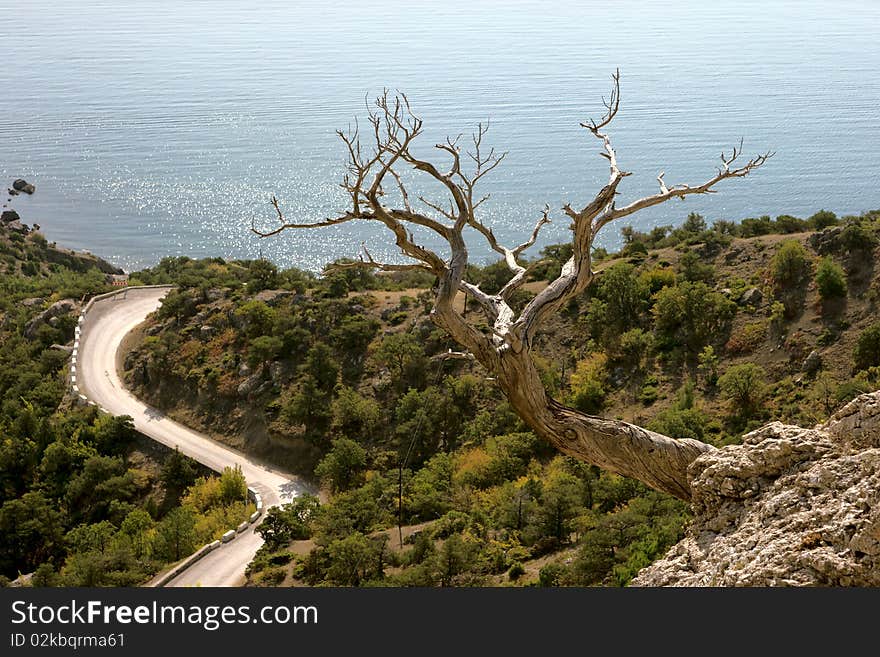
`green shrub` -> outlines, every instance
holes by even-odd
[[[664,288],[657,293],[653,312],[657,332],[667,345],[682,345],[693,354],[697,354],[704,346],[718,339],[719,335],[723,333],[736,311],[736,305],[723,295],[712,290],[704,282],[684,282],[672,287]]]
[[[571,376],[571,401],[574,407],[584,412],[591,413],[598,412],[603,407],[606,394],[606,384],[607,374],[606,365],[607,359],[604,354],[595,354],[578,362],[575,371]]]
[[[522,563],[516,560],[511,566],[508,572],[509,579],[512,581],[516,581],[526,573],[525,569]]]
[[[639,397],[639,399],[644,406],[649,406],[657,400],[659,396],[658,388],[654,385],[645,385],[641,390]]]
[[[811,228],[818,231],[831,226],[837,225],[838,221],[837,216],[832,212],[824,210],[821,210],[809,217],[807,221]]]
[[[880,365],[880,323],[876,323],[864,330],[859,336],[853,354],[855,369],[857,371],[863,370],[875,366]]]
[[[802,244],[792,238],[781,243],[771,262],[771,275],[777,290],[784,290],[799,285],[809,272],[810,265],[807,253]]]
[[[820,297],[824,300],[828,300],[838,298],[845,298],[847,293],[847,286],[846,275],[842,268],[838,265],[829,257],[823,257],[819,262],[816,272],[815,278]]]
[[[747,363],[730,366],[719,379],[719,385],[723,394],[729,401],[735,414],[741,417],[749,417],[754,415],[767,393],[766,372],[762,367],[753,363]]]

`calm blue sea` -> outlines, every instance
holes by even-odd
[[[166,255],[254,257],[261,252],[278,263],[316,269],[332,258],[354,255],[365,240],[377,256],[395,257],[373,227],[353,225],[286,235],[262,242],[247,231],[252,217],[272,218],[268,198],[276,193],[292,219],[315,220],[334,213],[343,203],[337,184],[342,174],[343,150],[333,132],[363,113],[364,99],[388,87],[404,90],[427,125],[426,150],[447,134],[468,133],[478,121],[492,119],[489,141],[510,156],[484,186],[494,194],[483,215],[500,236],[515,242],[528,233],[543,204],[583,203],[606,181],[607,169],[595,142],[577,123],[598,114],[614,68],[622,71],[623,107],[611,131],[621,165],[636,174],[626,180],[621,201],[655,191],[657,171],[665,170],[667,183],[698,182],[712,174],[719,152],[744,138],[748,153],[773,148],[779,154],[754,177],[725,185],[716,195],[653,209],[631,218],[639,228],[680,221],[692,210],[713,219],[787,213],[806,216],[821,208],[851,214],[879,207],[880,1],[695,0],[571,2],[363,0],[359,2],[96,0],[0,0],[2,88],[0,95],[0,183],[22,176],[38,185],[37,195],[12,201],[27,223],[39,222],[50,240],[105,256],[128,269],[154,263]],[[557,212],[541,243],[566,240],[568,222]],[[611,225],[600,241],[616,245],[619,232]]]

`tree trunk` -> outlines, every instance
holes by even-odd
[[[495,363],[484,363],[497,377],[498,383],[519,416],[539,435],[565,454],[624,476],[636,479],[655,489],[665,492],[685,501],[690,501],[691,493],[687,471],[688,465],[701,454],[714,449],[711,445],[690,439],[674,439],[622,421],[592,416],[563,405],[548,396],[533,362],[527,352],[516,353],[509,349],[496,351],[497,359]]]

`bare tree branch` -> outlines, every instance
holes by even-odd
[[[397,246],[412,262],[398,264],[377,262],[365,247],[359,261],[336,264],[335,268],[359,267],[388,272],[422,270],[437,276],[432,319],[466,349],[468,354],[442,354],[443,359],[471,355],[492,373],[513,407],[534,430],[567,454],[644,482],[683,499],[691,497],[686,467],[700,454],[713,448],[696,440],[670,438],[624,422],[587,415],[559,404],[546,391],[530,351],[537,331],[545,319],[583,291],[596,276],[591,267],[591,253],[596,235],[609,222],[673,198],[714,192],[714,186],[725,179],[743,177],[765,164],[773,153],[761,154],[738,166],[743,142],[728,155],[723,152],[717,174],[700,185],[667,185],[662,170],[657,177],[659,192],[617,208],[615,202],[621,181],[631,174],[621,168],[608,129],[620,109],[620,73],[616,70],[603,117],[580,124],[603,145],[600,153],[609,163],[609,182],[580,208],[566,202],[562,209],[572,224],[572,256],[563,266],[559,276],[538,293],[517,316],[510,304],[511,294],[525,282],[529,270],[521,257],[538,239],[541,228],[550,221],[550,208],[545,206],[529,238],[513,248],[501,244],[492,230],[476,214],[489,195],[476,196],[476,185],[502,162],[506,154],[484,146],[489,123],[480,123],[471,137],[472,147],[465,152],[474,170],[463,169],[459,136],[434,145],[451,162],[445,171],[430,161],[414,155],[410,147],[422,132],[422,120],[413,113],[406,95],[384,91],[368,109],[372,148],[362,148],[359,125],[339,134],[349,155],[342,186],[351,200],[351,208],[337,217],[311,223],[287,222],[275,196],[272,200],[277,226],[265,230],[251,229],[263,238],[289,229],[332,226],[358,219],[382,222],[394,235]],[[500,254],[512,274],[497,294],[490,294],[464,279],[469,261],[464,229],[475,231],[493,251]],[[412,206],[402,169],[440,183],[448,198],[441,200],[418,199],[428,210],[418,213]],[[489,331],[466,320],[453,303],[459,290],[477,301],[489,323]],[[447,259],[415,242],[412,226],[429,229],[450,247]],[[386,178],[399,193],[404,208],[384,205]]]

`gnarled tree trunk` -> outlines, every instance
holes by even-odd
[[[567,407],[552,399],[544,388],[531,355],[534,336],[543,321],[585,290],[596,274],[591,267],[591,250],[596,233],[609,222],[671,199],[707,193],[721,180],[743,177],[766,162],[772,153],[756,156],[740,166],[734,166],[741,154],[741,144],[728,157],[723,154],[716,174],[702,184],[666,186],[662,172],[657,176],[659,192],[618,208],[615,201],[620,182],[631,173],[619,169],[616,154],[605,130],[619,109],[619,73],[613,75],[614,88],[601,119],[580,124],[603,144],[601,154],[610,164],[609,182],[579,211],[567,204],[561,209],[572,220],[572,254],[559,275],[517,315],[509,304],[510,296],[524,283],[528,269],[520,262],[521,254],[534,244],[543,225],[550,221],[550,207],[545,207],[529,239],[514,248],[503,247],[476,213],[488,196],[475,197],[476,183],[500,164],[506,154],[482,147],[488,126],[479,125],[467,155],[474,165],[473,172],[464,173],[458,138],[435,145],[451,159],[449,170],[444,172],[429,161],[415,157],[409,148],[422,129],[422,121],[412,111],[405,96],[381,95],[369,115],[372,142],[368,153],[363,150],[358,131],[338,133],[349,151],[348,172],[342,185],[351,198],[351,208],[338,217],[312,223],[288,223],[276,198],[272,199],[279,225],[271,230],[251,229],[261,237],[276,235],[288,229],[330,226],[357,220],[379,221],[390,230],[398,247],[411,261],[405,264],[377,263],[366,249],[360,261],[338,267],[364,267],[384,271],[424,270],[438,277],[432,318],[490,371],[518,414],[538,434],[566,454],[639,481],[687,501],[692,497],[686,469],[699,455],[713,449],[710,445],[689,439],[673,439],[625,422],[589,415]],[[464,235],[467,228],[486,240],[491,249],[503,256],[512,276],[497,294],[487,294],[465,279],[468,256]],[[449,197],[443,202],[419,196],[420,209],[414,206],[399,171],[403,167],[419,172],[441,184]],[[467,320],[452,304],[459,290],[477,300],[491,328],[488,332]],[[447,260],[415,242],[410,225],[429,229],[450,245],[451,257]],[[391,197],[402,207],[389,207]]]

